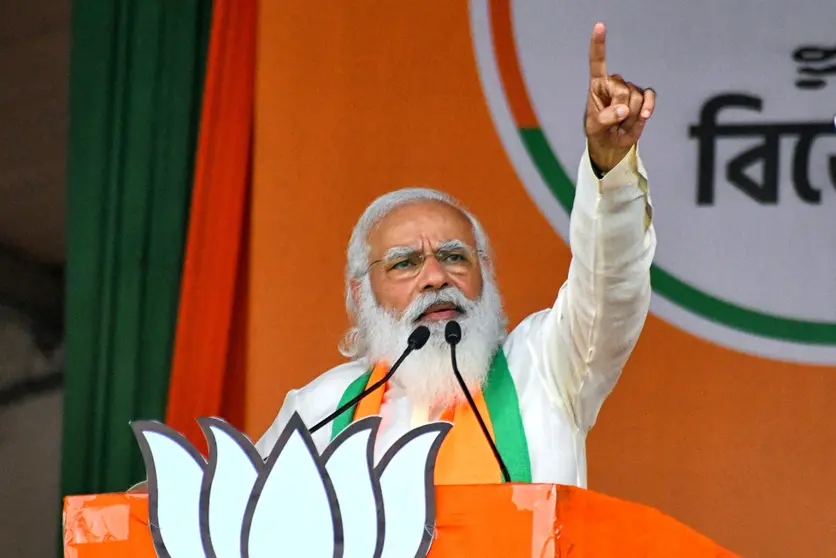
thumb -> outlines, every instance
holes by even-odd
[[[626,119],[629,115],[629,107],[622,104],[621,104],[608,107],[599,112],[596,123],[599,130],[617,125]]]

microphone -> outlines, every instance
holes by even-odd
[[[510,474],[503,460],[471,395],[457,366],[456,351],[456,345],[461,341],[462,333],[460,325],[454,320],[450,320],[445,327],[445,339],[451,348],[451,358],[453,370],[456,378],[468,402],[478,421],[484,435],[489,444],[500,469],[505,483],[511,483]]]
[[[397,369],[409,354],[424,347],[430,336],[430,331],[428,327],[421,325],[412,332],[408,338],[407,343],[407,347],[401,355],[383,378],[374,384],[368,387],[357,396],[339,408],[309,430],[312,434],[336,418],[348,409],[351,408],[371,393],[389,381]]]

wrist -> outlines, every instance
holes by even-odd
[[[590,163],[594,174],[598,180],[603,179],[607,172],[600,168],[591,157],[590,159]]]
[[[630,148],[613,150],[607,149],[596,149],[590,142],[589,147],[589,156],[590,162],[595,173],[599,179],[618,165],[630,151]]]

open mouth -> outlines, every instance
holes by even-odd
[[[439,303],[431,306],[418,317],[417,321],[439,321],[452,319],[456,318],[459,314],[463,313],[462,310],[452,303]]]

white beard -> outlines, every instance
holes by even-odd
[[[368,275],[363,279],[358,307],[357,323],[360,337],[365,340],[368,350],[365,356],[372,362],[385,361],[390,367],[406,349],[408,337],[417,326],[416,319],[431,306],[438,303],[451,303],[465,311],[457,318],[462,330],[462,338],[456,349],[458,368],[469,390],[476,391],[484,386],[492,357],[506,336],[506,321],[497,287],[493,278],[485,274],[482,292],[478,301],[469,300],[459,289],[452,287],[419,295],[398,318],[391,312],[380,307],[374,297]],[[446,322],[428,322],[431,336],[425,346],[406,357],[391,380],[394,385],[402,389],[414,403],[446,407],[465,400],[452,368],[450,347],[445,340],[444,333]]]

